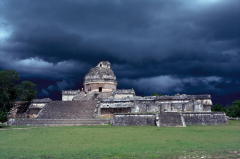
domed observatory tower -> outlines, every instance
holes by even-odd
[[[114,74],[114,73],[110,67],[111,64],[107,61],[101,61],[96,67],[92,68],[84,78],[84,83],[83,81],[84,88],[86,91],[90,89],[91,87],[91,91],[104,92],[111,92],[111,91],[116,89],[117,84],[116,77]]]

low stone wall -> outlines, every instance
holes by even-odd
[[[101,108],[101,113],[100,117],[113,117],[113,114],[116,113],[126,113],[131,112],[131,108]]]
[[[226,114],[223,112],[183,112],[182,114],[184,118],[186,125],[207,125],[224,124],[228,124],[228,122]]]
[[[227,116],[227,119],[230,120],[240,120],[240,118],[236,118]]]
[[[111,123],[111,119],[10,119],[7,124],[11,126],[34,126],[32,125],[38,126],[43,125],[47,126],[62,125],[91,125],[106,124],[104,125]]]
[[[114,114],[113,117],[113,121],[112,125],[115,126],[136,126],[151,125],[155,125],[155,114],[153,113],[120,113],[118,114]]]
[[[113,117],[113,126],[139,126],[148,125],[167,126],[181,126],[185,127],[187,125],[207,125],[224,124],[228,124],[227,115],[223,112],[185,112],[181,113],[175,112],[166,112],[162,113],[156,113],[158,114],[152,113],[122,113],[114,114]]]

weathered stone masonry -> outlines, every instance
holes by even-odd
[[[151,113],[131,113],[123,114],[125,113],[122,113],[118,114],[114,114],[113,118],[113,122],[112,125],[115,126],[136,126],[151,125],[155,125],[155,114]]]
[[[211,104],[212,104],[210,95],[178,95],[178,94],[174,96],[163,96],[157,97],[153,96],[141,97],[136,96],[132,97],[114,98],[113,97],[107,98],[100,98],[99,101],[98,105],[96,108],[95,115],[96,117],[100,117],[102,115],[101,112],[102,109],[112,109],[112,114],[115,113],[119,113],[118,111],[114,112],[114,109],[125,108],[130,108],[129,112],[133,113],[140,112],[175,112],[190,111],[199,112],[206,111],[210,111],[211,109]],[[121,112],[124,113],[126,112]]]
[[[228,122],[225,113],[219,112],[181,112],[183,113],[175,112],[166,112],[164,113],[122,113],[114,114],[113,117],[113,126],[132,126],[155,125],[160,127],[163,126],[171,126],[184,127],[187,125],[209,125],[224,124],[228,124]]]
[[[184,111],[183,116],[185,120],[185,123],[188,125],[207,125],[224,124],[228,124],[228,122],[226,114],[223,112],[185,112]]]
[[[155,124],[158,126],[184,126],[185,124],[226,124],[227,122],[225,114],[211,113],[211,107],[212,103],[210,95],[195,95],[177,94],[173,96],[145,96],[147,97],[136,96],[134,89],[117,89],[116,87],[118,83],[114,74],[111,68],[111,64],[107,61],[102,61],[95,67],[90,70],[86,75],[83,82],[84,90],[62,90],[62,101],[51,101],[51,99],[41,99],[33,100],[29,107],[22,117],[35,117],[39,120],[28,120],[34,123],[43,124],[44,121],[49,124],[65,122],[66,123],[78,123],[78,120],[72,122],[73,119],[83,119],[87,118],[89,119],[101,117],[113,117],[114,121],[114,125],[150,125]],[[27,124],[27,121],[19,120],[18,123]],[[62,120],[66,118],[66,122]],[[117,114],[115,113],[120,113],[121,115]],[[48,121],[44,119],[50,119]]]
[[[88,91],[91,87],[91,91],[106,92],[111,92],[111,91],[116,89],[117,84],[116,77],[113,72],[108,61],[101,61],[96,67],[92,68],[84,78],[84,82],[83,83],[85,91]]]

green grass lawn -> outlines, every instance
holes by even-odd
[[[23,130],[15,127],[0,127],[0,158],[83,158],[185,158],[199,158],[203,157],[220,158],[240,158],[240,121],[229,121],[229,125],[189,125],[186,127],[164,127],[146,126],[124,127],[114,127],[109,125],[89,126],[76,126],[54,127],[39,127],[26,129],[22,126]]]

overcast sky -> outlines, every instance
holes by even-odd
[[[95,66],[101,61],[109,61],[118,81],[118,88],[134,88],[138,95],[149,95],[154,92],[166,95],[183,94],[212,94],[213,104],[220,103],[224,105],[228,105],[235,100],[240,99],[240,0],[135,0],[87,0],[83,1],[69,0],[43,0],[39,1],[27,0],[0,0],[0,69],[15,69],[20,75],[22,79],[37,83],[38,98],[50,97],[54,100],[61,100],[61,90],[72,89],[81,89],[83,79],[90,69]]]

